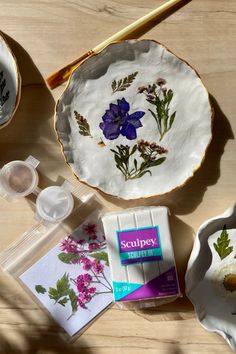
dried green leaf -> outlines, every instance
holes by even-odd
[[[138,177],[139,178],[140,178],[146,174],[147,173],[151,174],[149,175],[152,176],[152,174],[150,170],[146,170],[142,172],[141,172]]]
[[[70,286],[69,281],[69,277],[68,273],[64,273],[64,275],[59,279],[58,280],[56,284],[56,288],[50,287],[48,291],[49,298],[53,299],[56,303],[62,297],[64,297],[68,295]]]
[[[110,149],[110,151],[117,155],[119,153],[115,150],[113,149]]]
[[[75,291],[71,288],[69,291],[69,297],[71,305],[72,311],[72,313],[75,313],[77,310],[78,309],[77,298]]]
[[[113,80],[111,86],[113,94],[114,93],[119,91],[123,91],[127,89],[131,85],[138,73],[139,72],[135,72],[122,79],[118,80],[118,82],[115,80]]]
[[[84,136],[88,136],[92,137],[90,130],[90,127],[88,122],[86,118],[84,118],[81,114],[76,111],[74,111],[75,118],[79,126],[79,133]]]
[[[107,266],[109,266],[108,254],[105,252],[103,251],[98,252],[90,253],[90,257],[94,258],[101,261],[104,261]]]
[[[42,294],[44,294],[47,290],[41,285],[37,285],[36,284],[35,289],[37,292],[37,293]]]
[[[58,301],[58,303],[64,307],[66,306],[64,305],[68,302],[68,298],[66,297],[65,297],[64,298]]]
[[[64,273],[64,274],[61,279],[58,280],[56,284],[58,292],[61,296],[63,296],[67,295],[70,287],[69,280],[69,275],[68,273]]]
[[[167,129],[170,129],[171,128],[175,118],[176,112],[176,111],[171,115],[169,123],[169,128]]]
[[[226,227],[226,225],[224,225],[223,229],[220,235],[217,239],[217,243],[215,243],[213,244],[216,251],[222,260],[228,256],[233,250],[233,246],[229,246],[230,242],[230,240],[228,237],[228,233]]]
[[[171,101],[173,97],[173,92],[170,88],[167,92],[166,97],[166,102],[169,104]]]
[[[48,294],[49,298],[55,300],[56,303],[60,298],[61,297],[56,288],[50,287],[49,286]]]
[[[115,91],[116,87],[116,82],[117,81],[113,80],[111,85],[112,89],[112,91]]]
[[[63,252],[59,254],[58,255],[59,260],[63,262],[64,263],[68,264],[72,264],[76,262],[77,261],[79,261],[80,257],[79,255],[74,255],[76,254]]]
[[[156,114],[150,109],[147,110],[151,113],[155,120],[157,120]]]
[[[151,162],[150,166],[152,167],[157,166],[163,163],[166,159],[166,157],[161,157],[163,158],[160,158]]]
[[[114,157],[115,161],[118,165],[122,162],[121,161],[118,155],[115,154]]]
[[[132,149],[130,155],[130,156],[134,154],[137,150],[138,147],[137,144],[135,144]]]

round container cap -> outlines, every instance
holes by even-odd
[[[44,220],[55,223],[63,220],[70,215],[73,209],[74,203],[73,197],[70,192],[66,191],[63,187],[57,186],[51,186],[41,191],[37,198],[36,203],[36,211],[38,216]]]
[[[12,161],[3,166],[0,172],[0,184],[2,193],[6,196],[13,198],[17,198],[24,197],[30,194],[34,191],[38,184],[38,175],[36,169],[30,164],[24,161],[16,160],[17,161]]]

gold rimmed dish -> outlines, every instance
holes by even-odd
[[[191,66],[154,40],[131,40],[111,44],[99,53],[88,59],[74,71],[66,88],[56,105],[55,126],[66,160],[79,180],[108,194],[125,199],[135,199],[168,193],[184,184],[201,164],[212,136],[212,110],[208,93],[199,76]]]

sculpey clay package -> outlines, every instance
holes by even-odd
[[[164,207],[147,207],[143,208],[130,209],[116,213],[109,213],[104,216],[102,220],[106,237],[112,277],[112,282],[115,301],[120,301],[125,302],[137,300],[152,299],[158,299],[160,304],[172,301],[179,297],[180,293],[171,238],[168,219],[168,208]]]

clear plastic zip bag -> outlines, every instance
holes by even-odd
[[[34,299],[41,308],[49,313],[60,326],[71,336],[82,333],[89,324],[111,305],[113,299],[109,267],[104,234],[100,216],[104,212],[104,208],[96,197],[82,185],[72,190],[75,201],[74,211],[67,219],[60,223],[52,223],[38,222],[27,231],[11,246],[0,254],[0,266],[20,283],[23,287]]]

